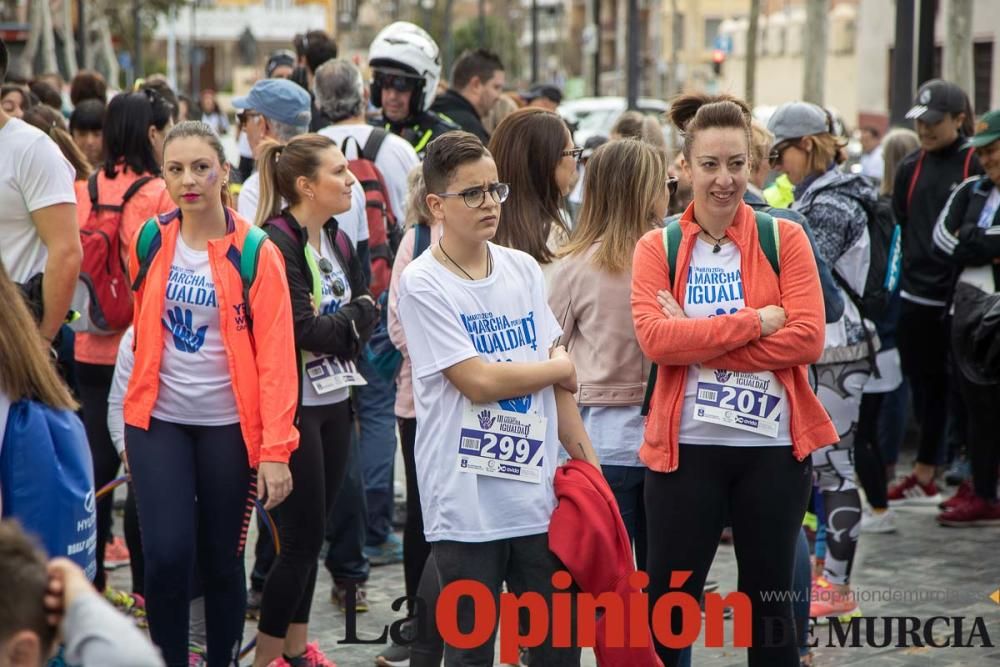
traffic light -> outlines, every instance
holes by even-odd
[[[725,60],[726,55],[724,51],[720,49],[715,49],[712,54],[713,70],[714,74],[717,76],[721,75],[722,65]]]

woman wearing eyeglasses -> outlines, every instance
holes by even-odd
[[[540,264],[548,286],[551,282],[557,250],[568,242],[570,229],[569,217],[564,207],[564,200],[572,190],[578,177],[577,164],[584,149],[574,146],[572,136],[564,121],[557,114],[536,108],[527,108],[512,113],[499,124],[489,143],[489,150],[495,159],[500,180],[510,185],[510,196],[504,206],[504,214],[499,224],[494,240],[497,244],[527,252]]]
[[[330,665],[316,644],[307,644],[308,622],[325,522],[346,472],[351,423],[350,386],[364,383],[354,364],[377,320],[377,312],[356,253],[334,216],[350,210],[353,179],[344,156],[330,138],[308,133],[283,144],[267,139],[258,150],[261,197],[257,220],[281,251],[285,261],[291,299],[300,378],[299,422],[300,445],[289,461],[293,484],[292,492],[278,510],[281,550],[264,586],[254,667],[271,665]]]
[[[569,244],[558,253],[562,260],[554,273],[548,301],[563,330],[562,341],[577,369],[579,388],[576,397],[587,432],[591,435],[605,475],[616,498],[626,529],[634,544],[639,570],[645,570],[646,530],[643,496],[644,466],[637,456],[643,433],[641,407],[649,365],[638,344],[630,312],[632,256],[640,237],[661,224],[670,203],[665,155],[636,139],[616,140],[599,147],[589,159],[585,176],[583,206]]]

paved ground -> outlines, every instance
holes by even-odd
[[[1000,606],[989,598],[1000,586],[1000,528],[976,529],[948,529],[935,524],[932,510],[900,510],[898,533],[889,535],[862,535],[854,575],[855,588],[863,595],[862,609],[866,617],[877,617],[876,641],[884,636],[882,625],[885,617],[913,616],[925,621],[935,616],[963,617],[962,638],[967,641],[976,617],[980,617],[994,648],[923,648],[898,646],[898,630],[894,628],[892,640],[885,648],[844,648],[827,646],[828,632],[820,627],[814,632],[821,646],[816,649],[816,665],[913,666],[917,667],[1000,666]],[[345,636],[344,616],[330,601],[330,581],[323,571],[318,583],[313,611],[312,634],[340,667],[371,666],[379,646],[337,645]],[[385,626],[402,617],[389,606],[404,593],[402,565],[373,568],[369,586],[370,612],[358,615],[358,635],[362,638],[376,638]],[[737,575],[733,548],[724,546],[719,549],[710,577],[720,582],[720,593],[735,589]],[[711,649],[695,646],[694,665],[725,666],[746,664],[742,649]],[[955,626],[938,621],[932,634],[939,644],[954,634]],[[128,571],[126,567],[113,573],[115,585],[128,587]],[[592,652],[584,650],[584,665],[596,665]],[[253,638],[254,626],[248,623],[245,639]]]

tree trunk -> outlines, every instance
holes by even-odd
[[[120,68],[114,51],[109,23],[107,19],[106,15],[101,15],[97,20],[96,27],[98,38],[98,45],[101,55],[105,62],[108,85],[114,88],[120,87]]]
[[[679,12],[677,0],[671,0],[671,23],[670,27],[671,35],[671,50],[669,68],[669,76],[668,95],[673,96],[680,93],[678,66],[679,48],[677,42],[677,32],[674,27],[676,23]],[[683,34],[684,30],[682,25],[681,33]]]
[[[33,0],[29,6],[28,18],[29,26],[29,33],[24,50],[21,57],[22,63],[21,68],[22,69],[21,76],[34,77],[34,64],[40,42],[43,26],[43,22],[41,16],[41,4],[46,0]]]
[[[751,107],[755,104],[755,81],[758,47],[760,0],[751,0],[748,31],[746,44],[745,69],[745,99]]]
[[[46,73],[59,71],[55,45],[53,20],[50,3],[50,0],[40,0],[40,9],[42,22],[41,31],[41,41],[43,61],[43,72]]]
[[[62,27],[64,43],[64,56],[66,67],[66,74],[68,79],[74,77],[78,69],[78,65],[76,57],[76,46],[72,18],[72,7],[71,0],[62,0]]]
[[[825,72],[827,49],[828,15],[829,0],[807,0],[805,33],[803,46],[804,62],[803,100],[822,106],[824,102]]]
[[[973,100],[975,95],[974,84],[973,45],[972,34],[973,0],[951,0],[948,4],[947,25],[943,55],[943,69],[944,79],[959,85]]]

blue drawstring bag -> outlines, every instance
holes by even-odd
[[[3,517],[16,519],[28,533],[37,538],[50,557],[67,557],[81,567],[92,581],[96,573],[96,523],[94,479],[91,454],[83,425],[75,414],[67,410],[56,410],[36,401],[22,400],[11,405],[0,451],[0,483]]]

